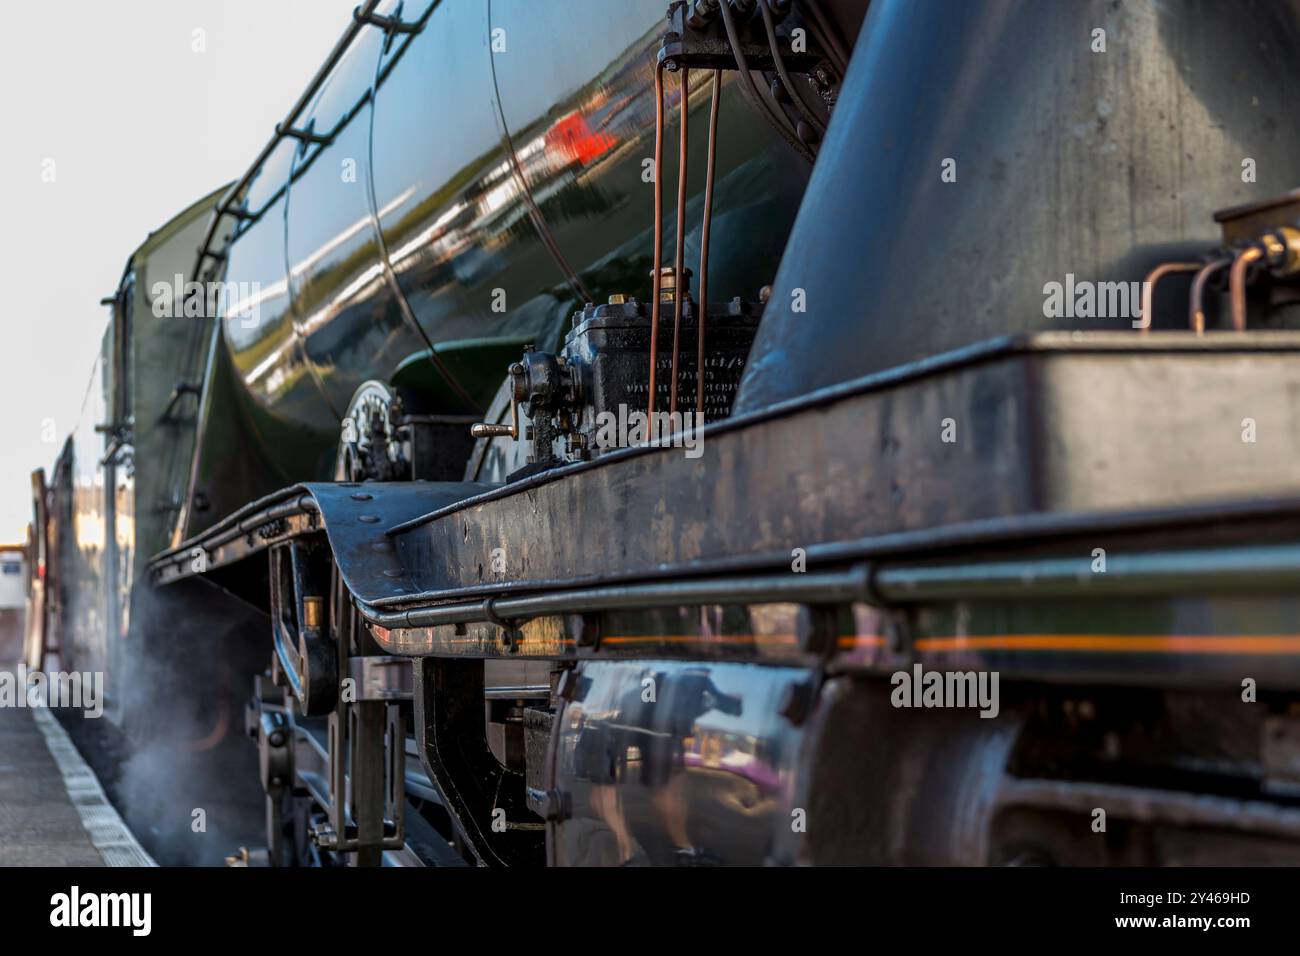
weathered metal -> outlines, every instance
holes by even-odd
[[[482,662],[427,658],[415,664],[415,694],[417,702],[416,735],[422,761],[472,854],[482,864],[540,864],[546,859],[540,821],[531,818],[523,777],[502,766],[487,745],[483,715],[484,683]]]
[[[1293,2],[1113,3],[1103,0],[1062,3],[952,3],[945,0],[873,0],[816,168],[785,254],[738,399],[738,410],[749,411],[996,336],[1055,330],[1129,330],[1137,312],[1088,317],[1047,314],[1045,288],[1049,282],[1138,283],[1158,261],[1193,259],[1220,244],[1213,211],[1295,189],[1300,129],[1284,121],[1300,88],[1295,50],[1300,41],[1300,5]],[[1156,329],[1185,327],[1174,279],[1153,320]],[[1294,309],[1273,314],[1269,324],[1295,327]]]
[[[394,530],[392,538],[417,590],[432,595],[459,591],[584,584],[749,566],[790,567],[793,550],[846,552],[850,541],[998,519],[1072,513],[1113,513],[1295,494],[1300,491],[1300,468],[1289,437],[1300,429],[1293,359],[1300,336],[1281,332],[1244,337],[1198,337],[1187,333],[1078,335],[1047,333],[1023,340],[1000,341],[906,365],[758,413],[732,417],[703,429],[701,458],[689,458],[683,448],[643,447],[613,451],[594,461],[560,467],[436,512]],[[1242,440],[1247,418],[1277,439],[1259,444]],[[493,572],[488,556],[504,547],[504,571]],[[1150,362],[1160,362],[1159,377],[1146,373]]]

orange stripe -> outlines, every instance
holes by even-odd
[[[914,644],[916,651],[941,653],[975,650],[1198,654],[1238,654],[1271,655],[1300,654],[1300,635],[1108,635],[1086,634],[1025,634],[1021,635],[932,637],[917,639]],[[624,635],[603,637],[600,643],[613,645],[650,644],[751,645],[788,647],[798,644],[795,635]],[[841,635],[836,644],[842,649],[888,646],[887,638],[879,635]],[[440,643],[473,645],[479,642],[472,638],[462,638]],[[524,644],[551,642],[525,639]],[[571,639],[563,638],[560,644],[572,644]]]
[[[844,649],[851,649],[861,647],[886,647],[888,642],[884,636],[874,635],[841,635],[837,641],[837,647]]]
[[[1300,653],[1300,635],[1128,635],[1049,634],[1045,635],[1017,635],[920,638],[915,641],[917,651],[1003,650],[1024,651],[1070,651],[1138,653],[1247,654],[1274,655]]]
[[[792,635],[720,635],[710,636],[688,635],[649,635],[647,636],[608,636],[601,639],[601,644],[658,643],[740,644],[791,645],[796,643],[796,638]]]

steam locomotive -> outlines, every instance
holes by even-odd
[[[49,474],[35,473],[28,660],[106,672],[110,719],[157,778],[136,792],[183,858],[248,865],[1174,864],[1300,861],[1300,319],[1299,127],[1286,119],[1299,85],[1300,3],[896,0],[368,0],[250,169],[152,234],[127,262],[82,419]],[[188,832],[195,806],[207,806],[227,847]]]

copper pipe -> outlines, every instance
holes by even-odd
[[[654,170],[654,199],[655,211],[653,231],[654,252],[653,256],[651,322],[649,353],[650,364],[648,385],[649,389],[647,427],[652,428],[656,402],[656,380],[657,346],[660,316],[662,233],[662,197],[661,174],[663,154],[664,106],[663,63],[656,67],[655,78],[656,116]]]
[[[686,217],[689,90],[689,69],[682,67],[680,71],[680,130],[678,184],[676,216],[676,251],[674,265],[674,293],[675,307],[670,394],[670,416],[675,415],[677,410],[678,384],[678,362],[680,351],[680,332],[683,303],[689,291],[689,286],[685,279],[684,252]],[[673,418],[669,418],[669,429],[673,428]]]
[[[1142,291],[1142,303],[1141,308],[1142,324],[1136,326],[1144,336],[1148,333],[1153,319],[1152,310],[1154,299],[1155,286],[1165,275],[1194,272],[1201,268],[1200,263],[1163,263],[1151,271],[1143,282]]]
[[[1229,286],[1230,290],[1232,326],[1234,331],[1241,332],[1246,331],[1246,273],[1249,265],[1263,257],[1263,252],[1258,246],[1252,246],[1239,253],[1231,265]]]
[[[1232,257],[1223,257],[1207,264],[1198,271],[1193,281],[1189,298],[1189,327],[1198,334],[1204,334],[1206,319],[1203,309],[1204,288],[1211,275],[1232,263]]]
[[[706,177],[702,225],[699,273],[700,290],[697,308],[697,328],[698,332],[697,355],[696,410],[702,422],[704,408],[705,372],[705,326],[708,304],[708,266],[709,244],[716,163],[716,142],[721,94],[721,70],[712,71],[712,93],[708,139]]]

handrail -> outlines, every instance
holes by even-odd
[[[233,200],[247,188],[258,171],[294,124],[359,33],[373,23],[373,12],[381,0],[366,0],[364,6],[356,9],[348,26],[310,82],[293,106],[284,120],[276,126],[275,133],[243,175],[218,203],[199,248],[194,270],[194,279],[199,278],[204,259],[213,257],[210,247],[215,237],[220,220],[228,212]]]

